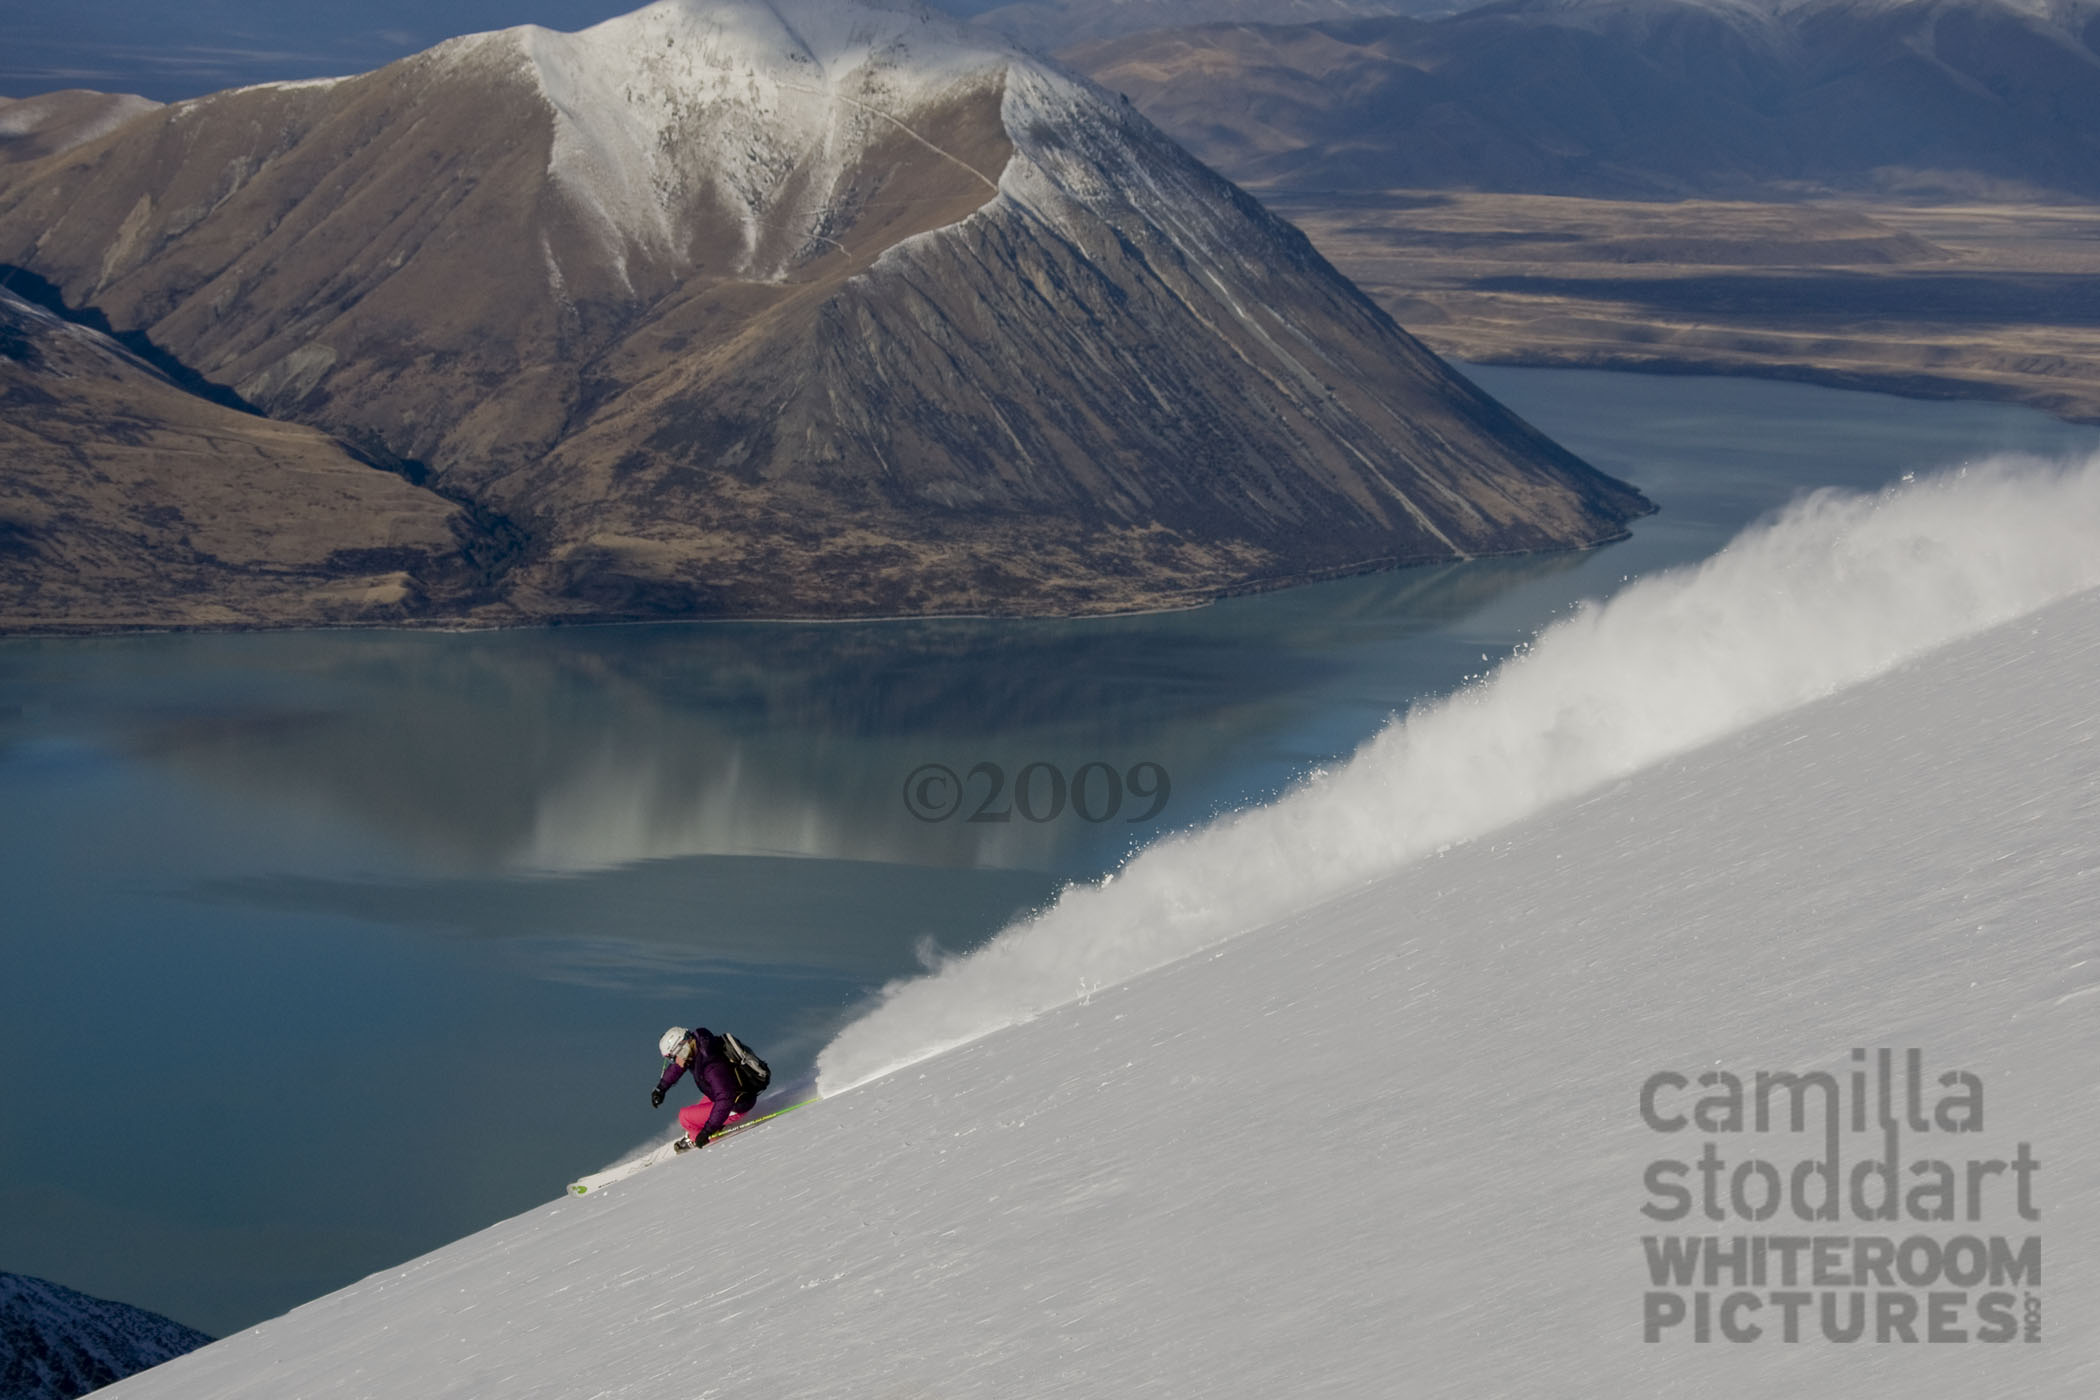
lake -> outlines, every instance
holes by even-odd
[[[2100,434],[2012,407],[1911,401],[1773,382],[1475,368],[1480,383],[1600,468],[1639,484],[1664,508],[1623,543],[1583,554],[1408,570],[1229,601],[1189,613],[1084,621],[656,625],[466,634],[339,632],[0,642],[1,1053],[15,1069],[0,1105],[0,1266],[149,1307],[219,1335],[558,1195],[568,1180],[675,1128],[670,1106],[650,1111],[657,1034],[673,1022],[735,1029],[791,1081],[870,992],[943,951],[960,951],[1159,834],[1271,796],[1310,768],[1345,755],[1396,712],[1480,673],[1559,614],[1637,574],[1701,559],[1756,517],[1813,486],[1861,487],[2003,450],[2095,452]]]

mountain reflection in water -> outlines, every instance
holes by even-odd
[[[1466,615],[1500,593],[1568,569],[1582,556],[1554,555],[1386,574],[1182,613],[1070,623],[955,620],[846,625],[658,625],[474,635],[328,634],[190,639],[191,695],[111,719],[128,754],[263,807],[317,808],[395,842],[428,874],[578,873],[691,856],[821,857],[848,861],[1091,875],[1111,867],[1133,844],[1273,789],[1332,748],[1276,747],[1349,680],[1352,658]],[[921,820],[904,806],[905,778],[924,763],[942,763],[961,777],[983,761],[1000,766],[1008,784],[1030,763],[1051,763],[1066,777],[1095,762],[1122,773],[1149,761],[1171,778],[1171,799],[1153,823],[1133,822],[1150,804],[1132,798],[1111,814],[1105,776],[1093,776],[1091,823],[1068,808],[1057,820],[968,821],[990,795],[989,777],[974,779],[961,809],[943,821]],[[1033,811],[1048,810],[1052,778],[1039,774]],[[1366,709],[1365,733],[1391,708],[1389,701]]]

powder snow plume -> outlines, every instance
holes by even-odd
[[[1806,497],[1697,566],[1640,578],[1601,604],[1587,603],[1479,682],[1392,722],[1343,765],[1315,775],[1276,802],[1155,843],[1102,883],[1069,888],[1051,907],[929,974],[889,985],[874,1008],[844,1029],[819,1056],[819,1089],[831,1095],[1318,903],[1449,845],[1476,838],[1642,768],[1896,667],[1911,657],[2100,584],[2100,455],[2078,464],[2005,457],[1866,495],[1826,491]]]

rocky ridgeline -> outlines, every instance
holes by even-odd
[[[70,1400],[209,1343],[213,1338],[159,1315],[128,1305],[96,1298],[38,1278],[0,1272],[0,1395],[10,1400]]]

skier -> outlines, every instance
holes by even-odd
[[[675,1144],[680,1152],[702,1146],[733,1117],[748,1113],[756,1101],[756,1092],[744,1088],[720,1037],[703,1027],[690,1030],[675,1026],[664,1031],[658,1046],[667,1063],[651,1097],[652,1107],[660,1107],[669,1088],[690,1069],[695,1086],[705,1095],[699,1102],[679,1109],[679,1121],[686,1134]]]

